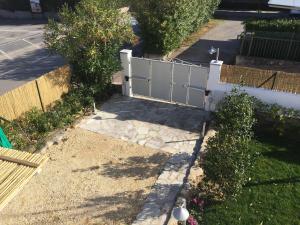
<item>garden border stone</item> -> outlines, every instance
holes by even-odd
[[[150,194],[149,194],[141,211],[137,216],[136,220],[131,225],[156,225],[169,224],[168,221],[172,221],[171,215],[172,209],[174,206],[178,197],[181,197],[183,192],[185,192],[186,186],[188,182],[191,170],[193,167],[203,146],[203,137],[197,141],[192,154],[185,153],[181,153],[175,154],[169,159],[165,166],[163,171],[158,178]],[[204,124],[202,133],[205,137],[206,129],[206,125]]]
[[[186,202],[188,202],[190,195],[192,187],[198,184],[202,179],[204,174],[203,173],[203,169],[199,166],[202,154],[205,153],[206,146],[209,138],[213,137],[215,135],[216,131],[208,126],[203,139],[201,145],[200,149],[197,154],[194,155],[194,162],[189,171],[188,175],[184,184],[176,200],[174,207],[178,205],[177,203],[182,202],[183,199]],[[176,225],[178,224],[176,220],[171,215],[170,218],[168,222],[167,221],[167,225]]]

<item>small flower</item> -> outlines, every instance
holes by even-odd
[[[203,210],[204,204],[205,204],[204,200],[203,200],[199,198],[195,197],[196,198],[193,198],[191,202],[196,206],[197,206],[201,209],[199,210]]]
[[[10,131],[14,131],[14,128],[12,127],[10,127]]]
[[[192,199],[192,203],[195,205],[198,205],[198,197],[197,199],[196,197]]]
[[[189,225],[198,225],[198,223],[196,219],[192,216],[190,215],[187,221]]]

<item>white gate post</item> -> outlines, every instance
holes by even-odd
[[[133,97],[132,86],[132,70],[131,66],[132,50],[129,50],[125,49],[120,52],[121,64],[123,69],[122,76],[122,94],[125,96]]]
[[[209,95],[206,97],[205,102],[205,110],[208,111],[214,111],[217,103],[220,100],[218,96],[219,96],[219,88],[218,88],[220,81],[221,70],[223,63],[223,61],[219,61],[213,60],[210,63],[210,68],[208,80],[207,85],[207,90],[209,91]]]

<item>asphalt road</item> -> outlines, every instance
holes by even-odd
[[[238,11],[222,10],[218,10],[215,14],[215,18],[220,20],[220,22],[217,26],[210,30],[205,34],[193,45],[188,48],[183,52],[176,57],[177,59],[185,61],[192,63],[208,66],[209,62],[216,57],[215,55],[211,56],[208,52],[212,45],[215,48],[219,48],[220,51],[219,60],[221,60],[226,64],[235,64],[235,57],[239,54],[240,42],[237,38],[244,30],[243,21],[247,20],[251,18],[255,19],[264,18],[275,18],[286,17],[286,14],[276,11],[261,12],[259,13],[255,11]]]
[[[45,47],[43,40],[43,32],[46,21],[18,20],[1,20],[0,23],[0,95],[1,95],[31,80],[35,79],[44,74],[52,70],[65,64],[64,59],[60,56],[51,54]]]

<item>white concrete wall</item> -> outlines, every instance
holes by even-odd
[[[238,85],[226,83],[220,81],[221,68],[223,63],[222,61],[212,61],[210,65],[210,71],[207,89],[211,92],[207,98],[206,106],[206,110],[214,111],[217,103],[221,100],[228,94],[229,94],[232,89]],[[300,94],[295,94],[287,92],[277,91],[261,88],[256,88],[243,86],[241,89],[248,93],[248,94],[257,98],[266,103],[273,104],[275,103],[284,107],[300,110]]]

